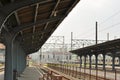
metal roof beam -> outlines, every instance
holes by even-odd
[[[17,12],[13,13],[15,14],[16,20],[19,26],[20,24],[20,22]]]
[[[0,29],[2,29],[2,26],[6,21],[9,17],[11,15],[15,12],[14,11],[21,9],[27,6],[33,5],[37,3],[41,4],[49,2],[52,2],[54,0],[30,0],[32,1],[28,0],[22,0],[24,1],[19,0],[21,1],[17,1],[13,3],[11,3],[5,6],[1,7],[0,8]]]
[[[27,44],[27,43],[36,43],[36,44],[39,44],[37,42],[41,42],[41,40],[39,39],[39,36],[38,39],[37,38],[33,40],[28,39],[28,40],[23,41],[23,43]],[[32,42],[33,41],[33,42]],[[29,45],[29,44],[28,44]]]
[[[50,17],[52,17],[55,13],[55,11],[58,6],[60,2],[60,0],[57,0],[57,2],[53,10],[52,9],[52,14],[51,12]],[[49,23],[50,22],[47,22],[44,28],[45,29],[46,29]],[[55,16],[56,16],[56,15],[55,14]]]
[[[34,48],[42,45],[39,43],[33,43],[33,45],[31,44],[24,45],[24,47],[28,47],[26,49],[30,48]]]
[[[53,16],[56,10],[56,9],[58,6],[61,0],[57,0],[57,2],[53,10],[52,11],[51,15],[49,16],[52,17]]]
[[[34,24],[36,22],[38,13],[39,4],[36,5],[36,6],[34,19]],[[33,34],[35,31],[35,25],[33,28]]]
[[[20,20],[16,11],[15,10],[15,14],[14,12],[16,18],[17,24],[20,25],[20,23],[21,25]],[[23,35],[23,32],[21,30],[20,34]],[[22,37],[23,39],[23,36]]]
[[[46,33],[50,31],[51,30],[43,30],[43,31],[31,33],[25,34],[23,32],[23,37],[27,38],[28,37],[32,37],[32,35],[35,36],[41,35],[42,33]]]
[[[25,29],[30,28],[34,26],[40,24],[38,25],[42,25],[48,22],[51,22],[59,20],[65,17],[63,16],[56,16],[58,17],[54,17],[47,19],[37,21],[34,23],[30,23],[22,25],[20,25],[14,28],[13,31],[13,32],[17,33]]]
[[[55,6],[52,11],[52,13],[51,13],[49,18],[50,18],[54,15],[55,11],[58,6],[60,2],[60,0],[57,0],[57,2]],[[49,22],[47,22],[44,28],[45,31],[47,27],[49,23]],[[43,38],[41,35],[41,40]],[[55,14],[55,16],[56,16],[56,15]],[[43,35],[43,34],[42,33],[42,35]]]

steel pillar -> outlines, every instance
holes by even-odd
[[[96,66],[95,64],[96,72],[96,80],[98,80],[98,54],[95,55],[96,59]]]
[[[89,68],[91,69],[92,60],[91,59],[92,55],[89,55]]]
[[[119,67],[120,65],[120,55],[119,57]]]
[[[22,72],[25,70],[26,66],[26,55],[23,49],[23,66],[22,64],[23,68],[22,66]]]
[[[105,65],[106,67],[105,58],[105,54],[103,54],[103,70],[106,70]]]
[[[112,70],[115,70],[115,56],[113,54],[112,59]]]
[[[82,62],[82,56],[80,56],[80,77],[81,79],[81,74]]]
[[[15,79],[15,75],[16,75],[15,73],[17,70],[16,71],[17,67],[17,56],[16,58],[17,54],[17,46],[18,46],[15,39],[16,35],[11,33],[8,31],[4,29],[3,30],[4,42],[6,47],[5,54],[5,69],[4,80],[14,80]]]
[[[96,54],[95,56],[96,60],[95,58],[96,62],[95,68],[98,69],[98,55]]]
[[[5,39],[6,50],[5,55],[5,71],[4,80],[14,80],[15,78],[16,74],[13,72],[16,71],[20,73],[22,73],[26,66],[26,55],[24,51],[18,43],[14,38],[12,35],[6,34],[4,35]],[[14,79],[13,78],[14,75]]]
[[[21,65],[20,58],[20,46],[18,46],[18,53],[17,64],[17,68],[18,74],[20,77],[20,63]]]
[[[89,80],[91,80],[91,67],[92,59],[91,61],[92,55],[89,55],[89,66],[90,74],[89,72],[90,75]]]
[[[6,41],[6,46],[5,59],[5,73],[4,77],[5,75],[4,80],[13,80],[13,64],[12,66],[13,62],[13,53],[12,55],[13,44],[11,39],[10,39]]]
[[[86,58],[87,56],[85,54],[84,59],[84,78],[85,80],[86,68]]]
[[[84,65],[84,69],[86,72],[86,60],[87,56],[83,56],[85,57]]]
[[[18,58],[17,51],[17,47],[18,45],[16,40],[14,40],[13,43],[13,53],[12,51],[13,57],[13,80],[16,80],[17,76],[17,56]]]
[[[82,56],[80,56],[80,68],[82,68]]]
[[[17,70],[17,60],[18,54],[17,56],[18,50],[17,52],[18,48],[18,44],[17,41],[14,40],[13,43],[13,60],[14,58],[13,63],[13,70]]]
[[[24,70],[26,66],[26,55],[24,51],[21,47],[20,45],[18,51],[19,52],[18,55],[19,55],[17,60],[18,60],[17,66],[19,77],[20,75],[20,73],[21,75]]]

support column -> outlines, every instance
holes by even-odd
[[[82,68],[82,56],[80,56],[80,68]]]
[[[17,66],[18,60],[18,56],[19,58],[18,54],[18,50],[19,42],[15,39],[14,38],[13,45],[13,60],[14,58],[13,63],[13,80],[16,80],[17,76],[16,74],[18,73],[18,64]]]
[[[96,80],[98,80],[98,54],[95,55],[96,59],[96,66],[95,64],[96,72]]]
[[[18,60],[17,58],[18,62],[17,64],[18,70],[19,77],[22,72],[21,69],[22,64],[21,66],[22,62],[22,57],[21,52],[21,48],[22,47],[18,46]]]
[[[85,57],[84,66],[84,73],[86,73],[86,57],[88,56],[83,56]]]
[[[16,60],[17,64],[16,62],[16,69],[18,74],[19,68],[17,67],[19,67],[18,63],[19,64],[18,58],[20,57],[19,54],[19,44],[17,44],[16,49]]]
[[[18,53],[17,64],[17,68],[18,74],[20,77],[20,63],[21,65],[20,56],[20,46],[18,46]]]
[[[105,54],[103,54],[103,70],[106,70],[105,65],[106,67],[105,58]]]
[[[85,79],[86,67],[86,54],[84,57],[84,79]]]
[[[119,67],[120,65],[120,55],[119,57]]]
[[[80,56],[80,77],[81,79],[81,74],[82,62],[82,56]]]
[[[18,55],[18,60],[17,58],[18,62],[17,64],[18,68],[17,66],[19,75],[19,77],[21,73],[22,75],[22,73],[26,67],[26,55],[24,51],[21,47],[22,46],[19,46],[18,51],[19,52]]]
[[[98,55],[96,54],[95,56],[96,60],[95,58],[96,61],[95,68],[98,69]]]
[[[20,51],[19,56],[20,54],[19,63],[20,61],[19,66],[20,71],[19,71],[21,75],[22,71],[22,66],[23,62],[22,59],[23,61],[22,57],[22,53],[20,48]]]
[[[86,67],[86,57],[85,55],[84,67],[85,69]]]
[[[22,73],[26,67],[26,55],[23,49],[22,50]]]
[[[115,56],[113,54],[112,59],[112,70],[115,70]]]
[[[5,41],[4,39],[6,48],[5,53],[5,69],[4,80],[13,80],[13,70],[15,67],[14,62],[15,64],[14,58],[13,57],[15,52],[13,52],[14,48],[13,46],[16,44],[12,44],[15,42],[13,42],[14,38],[13,36],[15,35],[9,34],[5,29],[3,34],[4,36]]]
[[[92,59],[91,61],[92,55],[90,53],[89,58],[89,71],[90,69],[89,75],[90,75],[89,79],[91,80],[91,67]]]
[[[18,50],[18,46],[17,41],[14,40],[13,43],[13,60],[14,58],[13,63],[13,70],[16,70],[17,72],[17,60],[18,54],[17,56],[18,51],[16,50]]]
[[[5,69],[4,80],[13,80],[13,75],[15,80],[15,76],[17,74],[12,72],[14,71],[15,73],[18,69],[18,71],[23,71],[26,66],[25,67],[26,63],[26,55],[23,49],[21,49],[21,48],[17,41],[15,40],[16,36],[15,34],[10,33],[7,31],[3,29],[4,31],[3,30],[4,33],[3,34],[5,41],[6,50],[5,55]],[[17,55],[21,52],[18,51],[23,51],[23,55]],[[25,64],[21,65],[23,62]],[[19,62],[21,63],[20,65]],[[21,67],[18,67],[19,66]],[[22,67],[24,68],[21,68]]]
[[[12,67],[13,61],[12,63],[13,59],[13,55],[12,52],[13,47],[13,43],[11,39],[10,39],[6,41],[6,48],[5,52],[6,50],[5,55],[5,71],[4,80],[13,80],[13,65]]]
[[[91,59],[92,55],[89,55],[89,68],[91,69],[92,60]]]

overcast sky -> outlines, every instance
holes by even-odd
[[[99,39],[102,40],[106,40],[107,38],[107,33],[111,34],[110,35],[110,39],[114,39],[114,36],[117,36],[118,39],[120,36],[120,0],[81,0],[78,4],[72,11],[69,15],[60,25],[53,34],[52,36],[65,36],[65,40],[66,42],[70,42],[70,35],[72,31],[74,35],[74,38],[85,39],[96,39],[94,38],[95,34],[95,24],[96,20],[98,23],[99,35]]]

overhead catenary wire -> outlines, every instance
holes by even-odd
[[[120,22],[113,24],[104,28],[100,30],[98,30],[99,33],[104,31],[107,30],[112,29],[110,28],[118,27],[119,24],[120,26]],[[95,32],[86,33],[88,32],[87,31],[90,31],[91,31],[91,28],[86,31],[86,32],[82,33],[81,36],[81,37],[85,38],[91,36],[95,34]],[[92,29],[93,31],[93,28]]]
[[[88,32],[93,30],[95,28],[93,27],[92,27],[88,29],[84,32],[83,32],[79,35],[77,36],[85,36],[87,32],[87,35],[93,33],[93,32],[88,33]]]
[[[102,32],[106,30],[110,29],[114,27],[117,27],[117,25],[120,25],[120,21],[119,23],[113,24],[102,29],[97,32]]]
[[[100,26],[105,23],[112,19],[113,18],[119,15],[120,14],[120,10],[117,11],[107,18],[103,20],[103,21],[99,23]],[[90,36],[96,33],[93,32],[89,32],[91,33],[88,32],[94,29],[88,29],[88,30],[84,32],[77,36],[86,37]],[[99,33],[112,28],[115,27],[120,24],[120,21],[119,23],[113,24],[104,28],[100,30],[98,30]]]
[[[118,15],[119,13],[120,15],[120,10],[118,11],[104,20],[98,24],[101,24],[106,23],[108,21],[112,18]]]

